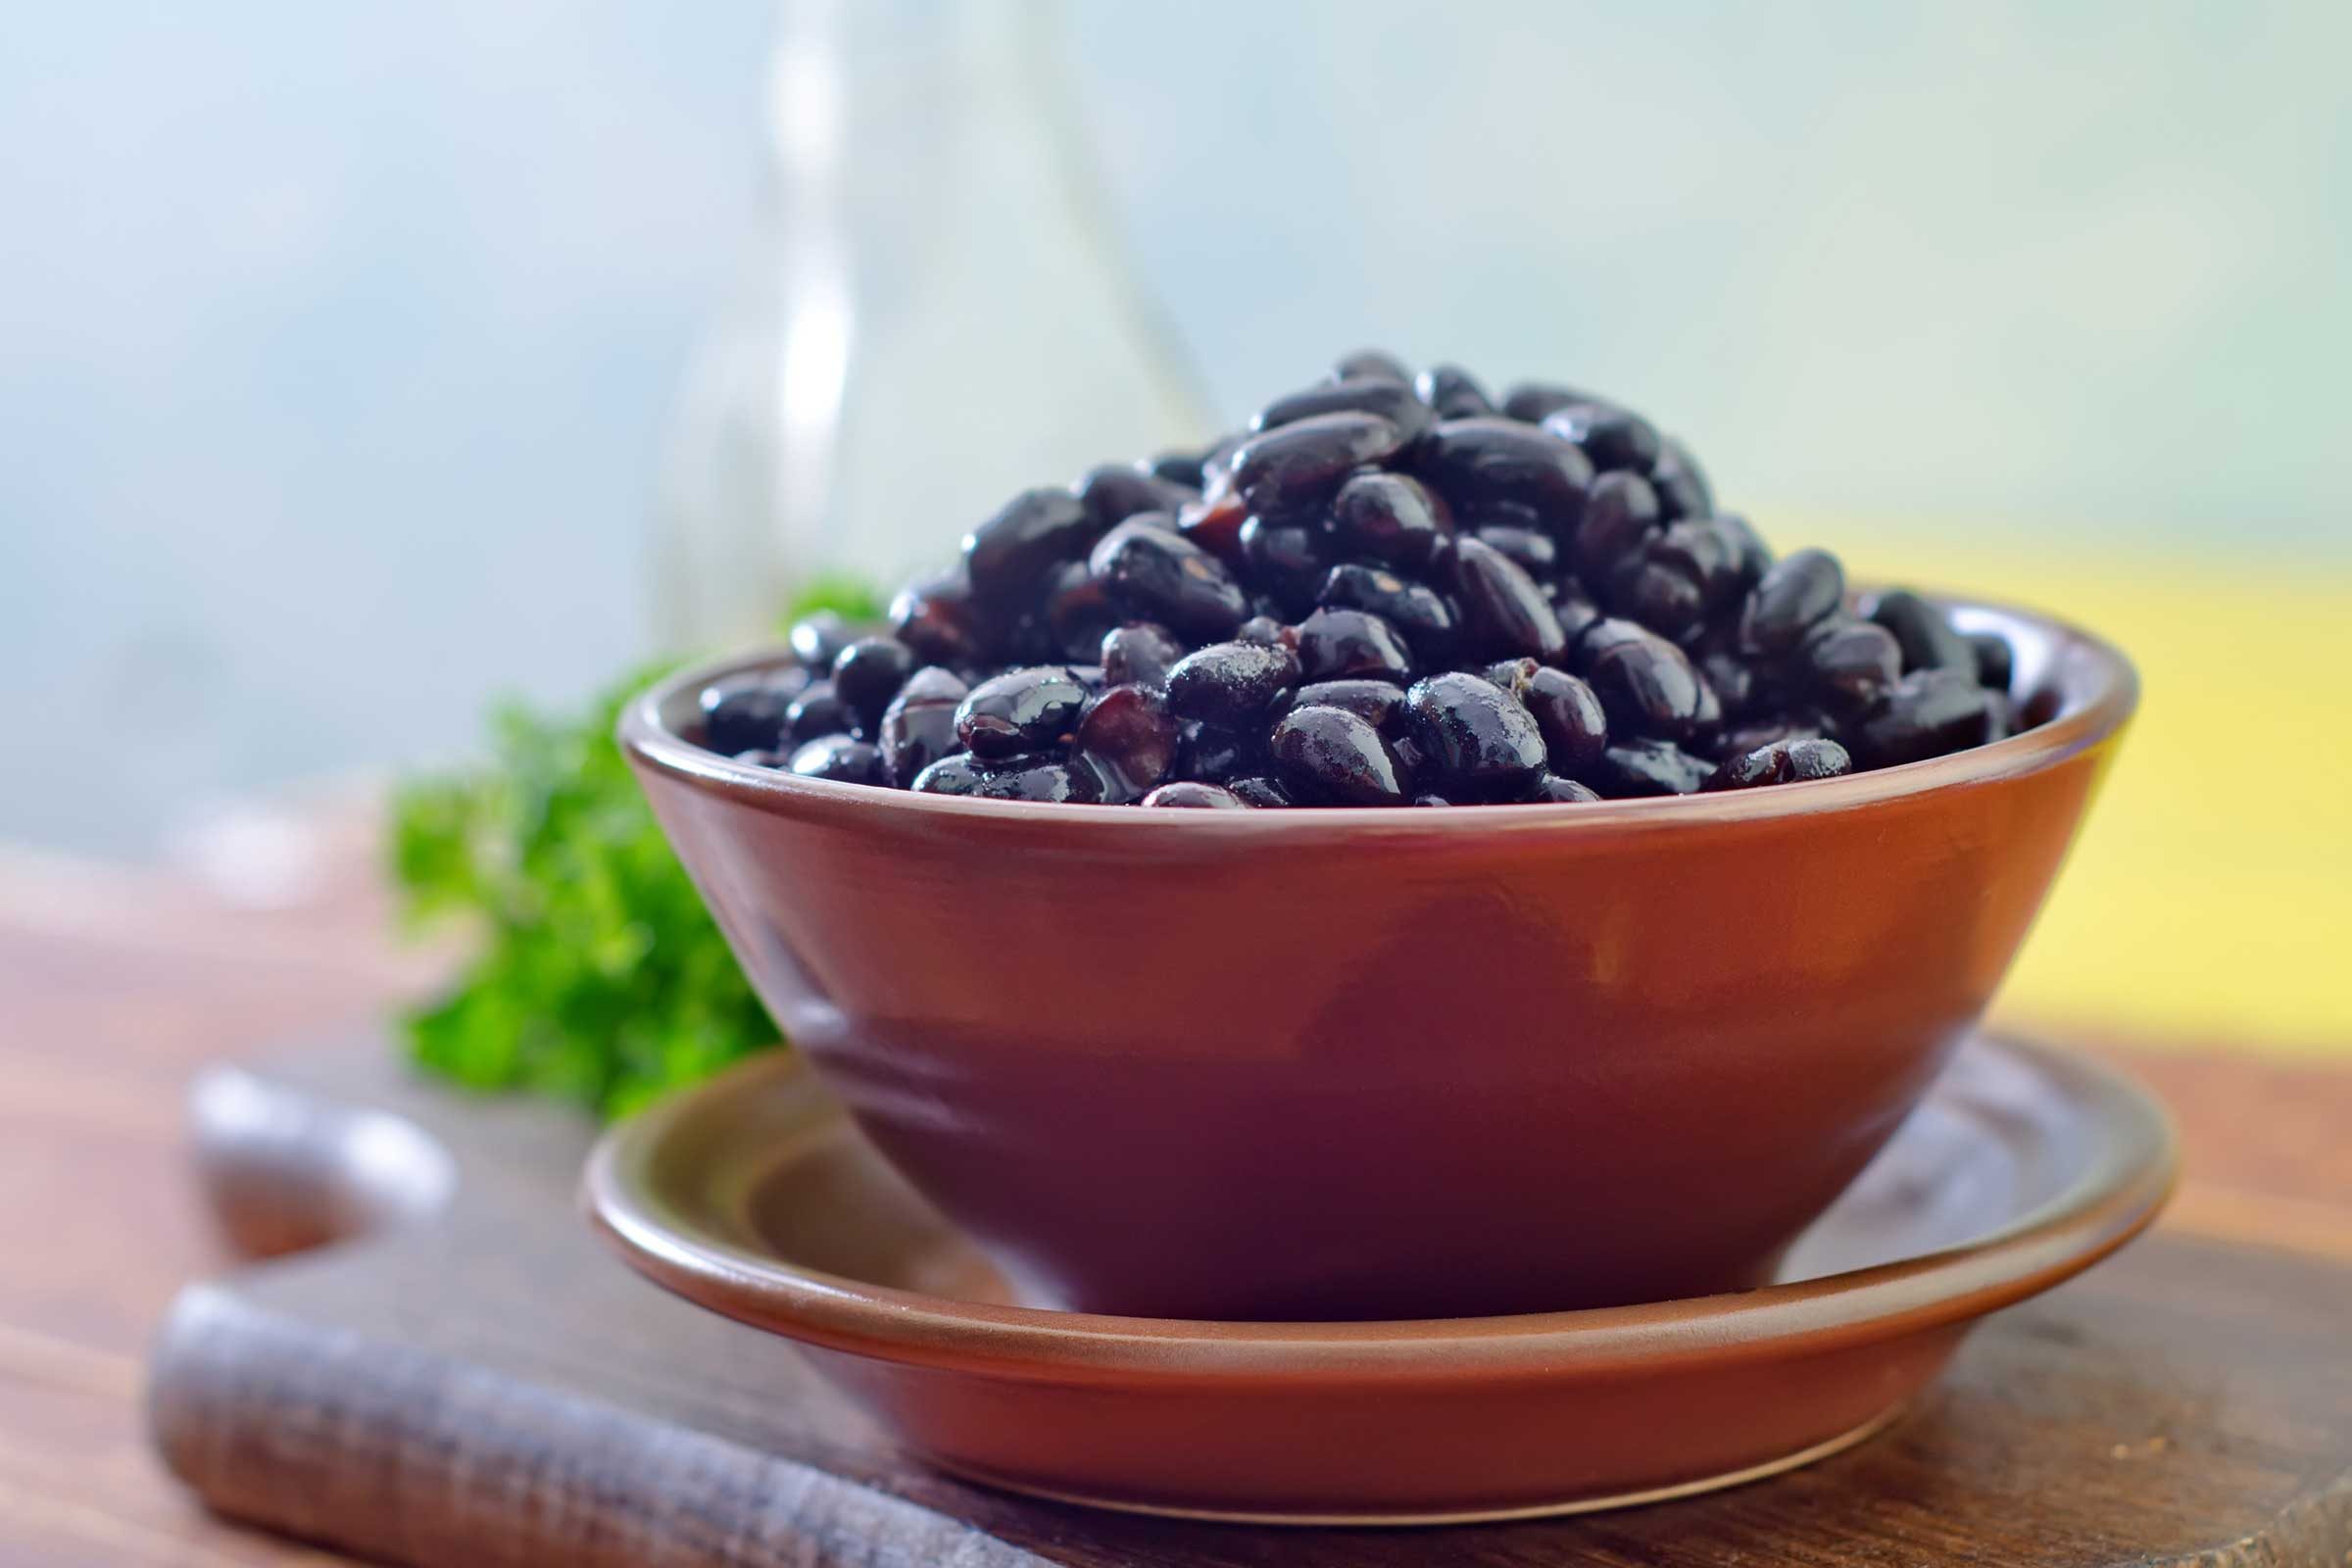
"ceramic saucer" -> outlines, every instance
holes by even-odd
[[[1798,1243],[1773,1285],[1750,1292],[1641,1305],[1505,1317],[1345,1323],[1244,1323],[1103,1316],[1020,1307],[986,1260],[889,1170],[788,1053],[756,1059],[609,1131],[584,1181],[589,1213],[632,1267],[700,1305],[797,1341],[824,1374],[914,1452],[947,1469],[1003,1488],[1103,1506],[1256,1522],[1402,1524],[1526,1516],[1633,1504],[1729,1486],[1803,1464],[1866,1439],[1936,1374],[1975,1321],[2085,1269],[2146,1226],[2168,1195],[2178,1156],[2167,1117],[2144,1091],[2100,1065],[2048,1047],[1980,1037],[1963,1046],[1933,1092],[1859,1180]]]

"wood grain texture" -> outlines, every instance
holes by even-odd
[[[1896,1428],[1866,1446],[1796,1474],[1708,1498],[1579,1519],[1429,1532],[1265,1531],[1092,1513],[975,1490],[904,1459],[820,1384],[784,1343],[674,1301],[603,1256],[573,1213],[572,1186],[590,1130],[557,1110],[459,1099],[400,1081],[380,1042],[363,1037],[243,1075],[207,1147],[221,1192],[242,1201],[304,1171],[334,1200],[272,1200],[280,1234],[366,1235],[183,1293],[159,1341],[150,1395],[153,1429],[169,1464],[219,1509],[321,1543],[404,1563],[723,1565],[843,1563],[1179,1565],[1434,1563],[1672,1565],[1754,1561],[1837,1568],[1867,1563],[2343,1565],[2352,1551],[2352,1270],[2331,1260],[2161,1231],[2077,1283],[1996,1318],[1971,1341],[1943,1384]],[[352,1110],[378,1107],[426,1132],[455,1158],[454,1179],[436,1181],[430,1153]],[[256,1126],[274,1128],[267,1160],[251,1159]],[[354,1155],[355,1129],[373,1128],[374,1155]]]

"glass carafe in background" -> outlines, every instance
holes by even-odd
[[[698,650],[768,634],[795,586],[824,572],[848,572],[886,593],[907,574],[946,562],[960,534],[1020,488],[1073,475],[1086,465],[1207,436],[1211,426],[1182,347],[1141,293],[1112,225],[1085,132],[1058,8],[1045,0],[785,0],[769,84],[770,172],[758,249],[741,289],[696,354],[667,441],[656,545],[658,632],[666,648]]]

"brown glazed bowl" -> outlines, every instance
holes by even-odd
[[[1959,623],[2008,635],[2034,729],[1968,753],[1838,779],[1694,798],[1443,809],[1189,811],[992,802],[815,781],[733,761],[695,745],[699,689],[782,657],[737,659],[671,677],[624,710],[619,737],[670,839],[775,1018],[879,1151],[992,1257],[1025,1302],[1101,1313],[1243,1320],[1407,1318],[1545,1311],[1694,1297],[1756,1286],[1895,1130],[1982,1011],[2038,908],[2137,698],[2132,668],[2110,645],[2046,616],[1954,601]]]

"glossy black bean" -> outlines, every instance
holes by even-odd
[[[1578,781],[1547,772],[1539,777],[1526,799],[1531,803],[1544,803],[1548,804],[1596,802],[1602,798],[1596,791]]]
[[[1897,589],[1878,593],[1869,608],[1869,618],[1891,633],[1899,648],[1904,672],[1924,668],[1946,668],[1975,672],[1975,653],[1965,638],[1954,629],[1943,612],[1913,592]]]
[[[1708,700],[1702,680],[1683,649],[1651,632],[1614,643],[1593,657],[1585,672],[1608,713],[1611,731],[1685,741],[1703,725]]]
[[[1534,527],[1482,520],[1472,531],[1472,536],[1507,557],[1540,583],[1548,582],[1557,576],[1559,568],[1559,552],[1549,533]]]
[[[1580,775],[1593,763],[1608,741],[1607,715],[1599,696],[1585,680],[1530,659],[1499,662],[1486,670],[1484,678],[1514,695],[1536,719],[1545,744],[1550,768],[1559,774]]]
[[[1342,679],[1301,684],[1294,698],[1295,707],[1321,706],[1342,708],[1367,720],[1386,735],[1395,735],[1403,715],[1403,689],[1391,681],[1376,679]]]
[[[1233,641],[1267,646],[1282,644],[1289,646],[1283,635],[1286,629],[1282,620],[1274,613],[1259,613],[1243,622],[1234,634]]]
[[[1375,471],[1353,475],[1341,488],[1330,512],[1333,540],[1341,552],[1414,570],[1427,564],[1451,526],[1444,507],[1418,480],[1405,475]]]
[[[750,672],[728,677],[704,688],[699,697],[703,727],[703,744],[709,749],[729,756],[751,750],[774,750],[784,739],[790,706],[812,679],[807,669],[795,668]]]
[[[1663,739],[1631,739],[1618,741],[1606,748],[1592,769],[1590,780],[1607,799],[1685,795],[1697,792],[1714,770],[1714,764]]]
[[[1100,665],[1108,684],[1143,684],[1163,690],[1168,670],[1184,656],[1185,648],[1163,628],[1149,622],[1135,622],[1113,628],[1104,634],[1100,651]]]
[[[985,601],[1000,601],[1032,595],[1050,566],[1083,555],[1102,529],[1075,495],[1062,488],[1037,488],[1021,492],[964,537],[962,546],[967,574],[975,595]]]
[[[853,640],[836,658],[830,677],[837,695],[858,713],[863,732],[870,734],[886,707],[917,665],[915,655],[906,644],[893,637],[869,636]]]
[[[1321,681],[1361,678],[1389,680],[1400,685],[1411,681],[1416,664],[1404,638],[1383,617],[1360,611],[1345,609],[1317,609],[1298,625],[1298,657],[1304,680]]]
[[[1618,471],[1597,475],[1587,498],[1574,540],[1576,561],[1585,570],[1601,579],[1627,562],[1638,559],[1663,527],[1664,513],[1657,494],[1649,482],[1638,474]]]
[[[1638,558],[1622,563],[1609,579],[1611,607],[1668,638],[1680,641],[1697,631],[1705,621],[1706,600],[1700,585],[1679,565],[1656,560]]]
[[[1581,579],[1564,576],[1552,589],[1551,602],[1565,637],[1572,649],[1601,617],[1601,612],[1585,589]]]
[[[1545,742],[1534,715],[1515,698],[1488,680],[1463,672],[1447,672],[1423,679],[1406,691],[1406,713],[1437,791],[1456,800],[1508,800],[1522,797],[1545,768]]]
[[[1710,612],[1734,600],[1754,583],[1748,547],[1754,536],[1737,517],[1676,520],[1646,543],[1645,559],[1677,568],[1696,586],[1703,608]]]
[[[1221,726],[1237,728],[1265,721],[1286,703],[1301,679],[1301,659],[1285,645],[1228,642],[1209,645],[1187,656],[1170,670],[1167,680],[1168,707],[1179,717]]]
[[[892,781],[904,788],[934,761],[958,750],[962,746],[956,727],[956,709],[968,691],[966,683],[949,670],[931,665],[913,672],[889,704],[880,720],[879,744],[884,763]]]
[[[1979,687],[1972,672],[1930,668],[1906,674],[1894,683],[1871,710],[1843,732],[1856,760],[1866,767],[1882,767],[1928,759],[1989,742],[2004,733],[2006,716],[1995,696]]]
[[[1102,584],[1094,576],[1087,561],[1070,561],[1050,569],[1041,613],[1052,658],[1092,664],[1099,658],[1102,640],[1121,618]]]
[[[1607,403],[1570,404],[1544,416],[1543,427],[1581,448],[1597,471],[1650,472],[1660,454],[1660,438],[1649,422],[1632,412]]]
[[[1137,800],[1167,778],[1173,769],[1178,741],[1177,724],[1160,693],[1139,684],[1108,687],[1089,705],[1075,731],[1074,746],[1103,780],[1103,799],[1115,805]]]
[[[1530,508],[1547,529],[1562,536],[1578,526],[1594,475],[1590,462],[1579,449],[1545,430],[1503,418],[1473,417],[1442,421],[1429,436],[1419,465],[1439,492],[1455,508],[1470,511],[1492,503],[1515,503]]]
[[[1272,598],[1289,617],[1300,614],[1311,606],[1330,565],[1325,554],[1326,536],[1318,525],[1295,521],[1281,521],[1253,515],[1245,522],[1240,535],[1244,572],[1250,585]]]
[[[1247,430],[1227,432],[1206,449],[1202,458],[1202,483],[1200,487],[1204,495],[1213,493],[1229,485],[1231,468],[1234,456],[1250,437]]]
[[[1317,595],[1318,603],[1325,608],[1357,610],[1376,614],[1397,630],[1425,663],[1438,661],[1449,647],[1455,631],[1454,609],[1436,590],[1383,568],[1348,563],[1332,568]]]
[[[1410,384],[1413,379],[1412,373],[1403,363],[1383,351],[1372,349],[1363,349],[1343,357],[1334,367],[1330,378],[1336,381],[1370,376]]]
[[[1148,513],[1174,514],[1184,506],[1200,500],[1200,489],[1161,478],[1141,468],[1124,465],[1103,465],[1088,470],[1073,487],[1096,531],[1102,531],[1136,514]]]
[[[1102,800],[1103,782],[1090,767],[1081,762],[1024,759],[981,770],[972,794],[989,799],[1057,804],[1095,804]]]
[[[1733,545],[1737,554],[1739,576],[1742,590],[1753,586],[1774,564],[1773,552],[1745,517],[1736,514],[1717,513],[1705,519]]]
[[[2014,676],[2014,652],[2007,638],[1996,632],[1977,632],[1966,635],[1980,683],[1989,690],[2005,693],[2011,689]]]
[[[855,634],[843,617],[831,611],[819,611],[796,622],[789,632],[788,639],[793,654],[803,666],[814,673],[828,672],[834,660]]]
[[[1249,808],[1252,804],[1226,787],[1198,781],[1182,780],[1161,785],[1145,796],[1139,804],[1151,808],[1231,809]]]
[[[1364,376],[1318,384],[1284,396],[1268,404],[1253,416],[1250,427],[1254,433],[1278,428],[1319,416],[1343,413],[1370,414],[1385,418],[1397,426],[1407,444],[1419,437],[1435,422],[1435,414],[1416,397],[1410,386],[1389,377]]]
[[[959,795],[974,795],[978,793],[984,776],[977,760],[967,752],[957,752],[942,758],[923,768],[907,787],[914,792]]]
[[[1666,519],[1708,516],[1716,513],[1712,493],[1704,473],[1687,448],[1670,436],[1660,440],[1659,455],[1649,473]]]
[[[1735,651],[1703,641],[1690,651],[1700,673],[1716,693],[1723,712],[1735,719],[1752,711],[1760,691],[1757,665]]]
[[[1154,477],[1197,491],[1204,487],[1203,463],[1209,449],[1203,448],[1189,451],[1173,450],[1160,453],[1144,463],[1145,469]]]
[[[1326,505],[1354,468],[1393,458],[1404,443],[1405,435],[1392,420],[1362,413],[1334,413],[1302,418],[1254,436],[1234,454],[1230,487],[1250,509],[1262,514],[1305,512]]]
[[[1239,731],[1189,720],[1180,725],[1176,773],[1180,778],[1225,784],[1242,777],[1266,772],[1268,765],[1263,731]]]
[[[1456,366],[1439,365],[1424,370],[1415,380],[1416,395],[1443,419],[1491,416],[1494,412],[1494,405],[1482,386],[1469,372]]]
[[[1809,549],[1796,552],[1775,563],[1749,594],[1740,620],[1740,637],[1746,648],[1768,654],[1784,654],[1795,648],[1812,626],[1839,607],[1843,593],[1843,573],[1838,559],[1824,551]]]
[[[1828,739],[1786,739],[1729,758],[1707,779],[1701,789],[1710,792],[1768,786],[1840,776],[1852,771],[1852,761],[1845,748]]]
[[[856,784],[881,785],[889,782],[879,750],[873,745],[846,734],[834,734],[813,739],[799,746],[791,756],[788,769],[796,775]]]
[[[1829,706],[1841,711],[1867,706],[1894,683],[1902,672],[1903,656],[1895,635],[1884,625],[1836,612],[1816,624],[1801,644],[1798,656],[1811,682]]]
[[[983,662],[987,649],[986,618],[972,596],[967,574],[959,564],[952,569],[908,584],[894,598],[888,614],[897,636],[925,662],[968,667]]]
[[[983,761],[1042,751],[1065,741],[1081,715],[1088,694],[1063,666],[1044,666],[1011,670],[975,685],[959,705],[956,722],[959,738]]]
[[[1553,383],[1527,382],[1518,384],[1508,390],[1502,404],[1502,411],[1507,416],[1527,423],[1537,423],[1555,411],[1574,405],[1603,401],[1577,389]]]
[[[1252,775],[1232,780],[1226,787],[1246,805],[1263,808],[1284,808],[1298,804],[1273,777]]]
[[[784,739],[796,745],[836,733],[861,734],[862,720],[855,710],[840,697],[829,678],[810,681],[787,710]]]
[[[1272,730],[1270,748],[1282,785],[1299,799],[1312,804],[1365,807],[1401,805],[1406,797],[1395,761],[1374,726],[1353,712],[1333,706],[1293,709]]]
[[[1158,622],[1186,637],[1227,638],[1248,614],[1248,598],[1225,566],[1205,551],[1168,531],[1132,519],[1111,530],[1095,547],[1089,564],[1117,609],[1126,618]]]
[[[1542,588],[1515,563],[1483,541],[1467,537],[1456,540],[1451,553],[1451,588],[1461,615],[1462,646],[1475,658],[1532,657],[1545,662],[1557,662],[1566,654],[1567,640],[1557,614]]]
[[[1721,760],[1781,742],[1828,738],[1831,726],[1826,715],[1810,710],[1798,710],[1746,719],[1721,732],[1708,753]]]

